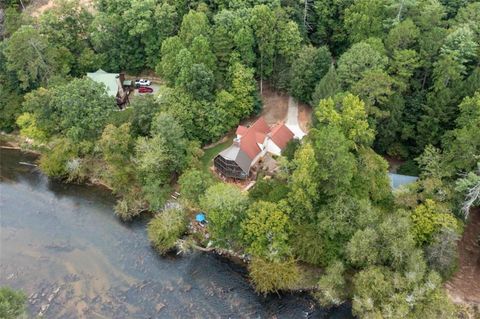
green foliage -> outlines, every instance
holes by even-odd
[[[466,97],[459,106],[460,113],[456,121],[456,128],[447,134],[447,138],[445,141],[445,147],[447,150],[447,160],[452,167],[458,170],[465,171],[470,171],[474,169],[479,159],[480,149],[480,137],[478,133],[478,128],[480,125],[480,92],[478,92],[472,97]]]
[[[195,208],[199,206],[200,198],[205,192],[212,183],[210,174],[200,170],[194,169],[189,169],[184,172],[179,178],[178,183],[180,187],[181,199],[190,207]]]
[[[23,25],[8,39],[4,52],[7,70],[13,72],[20,83],[20,87],[24,90],[37,87],[42,84],[46,84],[53,75],[65,75],[69,70],[68,64],[64,59],[60,50],[50,44],[46,38],[40,32],[32,26]]]
[[[256,89],[256,84],[254,78],[254,72],[252,68],[247,68],[240,63],[236,62],[229,68],[229,77],[231,80],[231,88],[230,92],[234,100],[235,106],[226,111],[231,114],[237,121],[251,114],[254,108]]]
[[[427,199],[425,203],[416,207],[414,211],[411,215],[412,223],[412,230],[415,236],[416,241],[420,244],[428,244],[432,242],[433,236],[443,228],[446,228],[456,232],[460,232],[460,224],[450,212],[444,210],[432,200]]]
[[[245,194],[240,191],[236,186],[220,183],[212,186],[207,189],[204,196],[200,199],[200,206],[206,213],[209,223],[208,228],[213,240],[215,240],[216,244],[223,247],[230,247],[240,239],[240,225],[245,215],[245,211],[248,204],[248,199]]]
[[[398,174],[406,175],[411,176],[417,176],[420,174],[420,170],[418,166],[414,160],[408,160],[399,167],[397,171]]]
[[[315,152],[315,156],[318,167],[318,173],[314,175],[316,184],[318,183],[321,194],[329,196],[335,195],[344,192],[348,190],[353,177],[356,172],[355,156],[349,151],[351,144],[337,126],[325,126],[311,131],[310,135]],[[317,197],[314,194],[313,198]]]
[[[52,87],[48,89],[40,88],[27,94],[24,101],[23,106],[25,110],[34,114],[37,127],[46,133],[48,138],[56,134],[61,134],[77,142],[84,140],[94,140],[100,135],[105,124],[111,113],[116,108],[114,99],[108,96],[104,87],[87,78],[75,79],[68,83]]]
[[[29,138],[41,143],[46,140],[46,134],[37,127],[36,120],[32,113],[24,113],[18,117],[16,121],[17,126],[20,128],[20,135]]]
[[[151,124],[154,116],[160,109],[158,105],[152,96],[147,95],[140,97],[136,97],[131,101],[130,106],[133,110],[133,113],[131,121],[132,133],[135,136],[150,136]]]
[[[285,147],[282,151],[282,156],[285,156],[290,162],[294,157],[295,153],[300,146],[300,140],[298,139],[293,139],[289,141],[288,141]]]
[[[322,77],[320,81],[316,84],[315,89],[312,95],[312,105],[317,106],[322,99],[326,99],[335,96],[340,90],[340,85],[335,67],[331,65],[328,72]]]
[[[315,159],[314,149],[310,143],[306,143],[295,153],[295,157],[293,160],[293,164],[295,168],[291,176],[290,187],[290,192],[288,196],[288,200],[292,208],[293,214],[292,218],[300,221],[305,220],[312,220],[313,218],[315,203],[317,199],[317,192],[319,185],[316,176],[318,173],[319,167]]]
[[[383,0],[358,0],[353,3],[345,12],[344,22],[349,34],[351,42],[357,42],[368,39],[370,37],[380,36],[383,34],[384,24],[384,19],[386,18],[385,1]]]
[[[375,132],[369,126],[365,109],[365,104],[358,97],[351,94],[348,94],[343,96],[337,95],[335,99],[329,98],[325,100],[321,100],[319,105],[316,109],[315,115],[320,126],[326,125],[336,127],[342,131],[346,138],[357,145],[357,147],[361,145],[368,146],[373,142]]]
[[[342,55],[338,61],[338,77],[344,88],[348,88],[362,78],[365,71],[376,69],[383,69],[387,62],[387,58],[366,42],[359,42],[351,46],[349,50]]]
[[[435,234],[431,243],[426,248],[426,260],[431,268],[441,274],[443,278],[449,278],[457,268],[458,254],[457,247],[458,249],[458,241],[461,237],[454,230],[447,228],[443,228]]]
[[[134,141],[130,133],[130,123],[125,123],[118,127],[110,124],[106,126],[98,143],[102,152],[104,160],[107,164],[107,169],[103,172],[103,176],[112,187],[114,192],[120,194],[126,193],[132,185],[135,173],[130,161],[133,154]]]
[[[252,202],[261,200],[270,202],[277,203],[286,197],[288,193],[289,189],[285,182],[278,178],[269,178],[271,179],[262,178],[257,181],[253,188],[249,190],[248,194]]]
[[[147,229],[148,237],[153,247],[159,251],[163,255],[175,247],[177,240],[187,231],[187,221],[185,211],[181,209],[167,209],[156,215],[149,223]]]
[[[151,210],[159,210],[164,204],[169,195],[170,189],[169,185],[175,173],[181,171],[186,163],[186,150],[187,144],[184,135],[183,129],[171,115],[164,113],[159,113],[155,118],[152,124],[152,138],[140,137],[137,141],[135,147],[136,156],[134,162],[138,176],[145,198],[149,202]]]
[[[334,306],[338,306],[344,302],[347,296],[346,291],[346,282],[344,276],[345,268],[341,261],[335,261],[329,265],[326,269],[325,273],[320,279],[318,283],[318,287],[319,291],[314,294],[315,298],[319,301],[322,306],[327,307]]]
[[[357,161],[357,172],[352,181],[352,190],[361,198],[370,198],[374,204],[382,204],[385,206],[390,206],[391,204],[392,197],[390,181],[387,174],[388,164],[381,156],[375,153],[372,149],[366,148],[362,148],[358,150]]]
[[[291,232],[291,225],[288,216],[282,212],[280,207],[276,203],[260,201],[250,206],[246,214],[245,219],[241,225],[243,242],[245,243],[247,252],[255,256],[270,260],[279,260],[290,254],[290,247],[288,243]]]
[[[69,160],[73,159],[77,154],[76,150],[69,140],[65,139],[60,139],[55,141],[51,148],[50,152],[46,152],[40,157],[39,164],[40,169],[48,176],[52,177],[61,178],[67,177],[68,173],[68,169],[67,165]]]
[[[0,84],[0,94],[3,98],[0,100],[0,114],[2,114],[0,121],[0,130],[4,131],[8,133],[14,130],[16,126],[16,118],[20,115],[21,111],[21,104],[23,100],[22,96],[14,92],[8,92],[4,86]]]
[[[18,291],[18,292],[8,287],[0,287],[0,318],[10,319],[19,318],[23,315],[25,315],[25,305],[27,301],[27,298],[23,292]]]
[[[284,261],[271,261],[258,258],[253,258],[249,265],[249,274],[257,292],[265,295],[265,294],[293,288],[300,278],[300,272],[296,264],[294,259],[287,259]]]
[[[293,97],[305,102],[310,102],[317,82],[325,76],[329,69],[332,63],[332,57],[327,47],[314,48],[313,46],[304,46],[293,63],[290,72],[291,72],[290,93]]]

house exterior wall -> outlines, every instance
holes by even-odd
[[[280,156],[282,151],[278,145],[277,145],[270,139],[269,138],[266,144],[266,150],[270,153],[274,155]]]

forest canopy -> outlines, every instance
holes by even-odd
[[[279,0],[249,1],[227,0],[97,0],[87,8],[73,0],[60,0],[50,9],[35,17],[12,0],[3,3],[4,22],[0,32],[0,130],[18,133],[43,154],[39,166],[49,176],[77,182],[95,178],[110,186],[118,199],[114,212],[125,221],[147,211],[160,214],[149,223],[149,237],[154,247],[163,254],[175,247],[177,239],[185,234],[189,213],[202,209],[208,218],[209,246],[248,255],[250,279],[260,294],[302,288],[310,267],[323,269],[322,275],[309,285],[317,302],[328,308],[352,299],[352,313],[361,318],[453,318],[456,310],[446,295],[442,284],[457,270],[457,244],[471,208],[480,205],[480,3],[476,1],[411,0],[303,1]],[[308,134],[301,142],[290,144],[281,161],[280,173],[270,179],[260,179],[248,193],[214,178],[203,162],[205,145],[218,141],[245,119],[256,117],[262,109],[261,97],[266,85],[312,107],[313,115]],[[104,87],[84,76],[100,68],[110,73],[153,74],[163,83],[155,96],[134,96],[126,110],[120,111]],[[392,192],[386,157],[406,163],[399,169],[418,174],[418,182]],[[180,191],[182,209],[163,209],[176,190]]]

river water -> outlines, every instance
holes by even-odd
[[[149,245],[146,237],[145,220],[139,220],[128,224],[120,222],[114,215],[112,210],[114,199],[109,192],[97,187],[61,184],[50,181],[33,167],[18,162],[35,163],[34,156],[10,150],[1,150],[0,207],[0,284],[23,290],[28,295],[28,310],[31,317],[41,314],[46,318],[305,318],[351,318],[349,307],[345,306],[327,311],[316,306],[313,300],[306,295],[293,294],[274,295],[263,297],[256,294],[248,283],[245,270],[239,266],[212,254],[198,253],[180,257],[159,257]]]

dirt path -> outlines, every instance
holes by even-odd
[[[465,303],[471,303],[480,305],[480,246],[478,241],[480,236],[480,208],[476,208],[471,211],[468,223],[462,238],[459,244],[459,268],[456,274],[447,282],[445,286],[449,294],[454,302]]]

